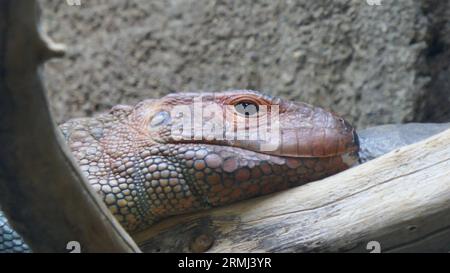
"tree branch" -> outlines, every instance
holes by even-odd
[[[199,252],[203,251],[218,252],[335,252],[339,251],[368,252],[366,248],[370,241],[380,242],[381,252],[438,251],[450,251],[450,129],[442,133],[418,143],[398,149],[374,160],[328,178],[282,192],[225,207],[188,215],[171,218],[156,225],[150,229],[134,236],[144,252]]]
[[[81,250],[88,252],[136,252],[140,250],[115,219],[81,174],[66,148],[59,131],[55,129],[54,123],[49,112],[44,90],[38,73],[39,65],[50,57],[63,55],[63,47],[54,44],[37,30],[38,8],[35,1],[25,0],[2,0],[0,4],[0,147],[0,198],[1,206],[13,227],[19,232],[35,252],[67,252],[66,246],[69,241],[78,241],[81,245]]]

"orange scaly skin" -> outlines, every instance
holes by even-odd
[[[160,99],[143,101],[135,106],[116,106],[108,113],[97,117],[71,120],[60,127],[81,169],[96,191],[100,194],[111,211],[128,231],[132,232],[146,228],[156,221],[169,216],[223,205],[261,195],[270,193],[323,178],[346,169],[356,161],[358,146],[357,137],[352,127],[341,118],[327,111],[302,103],[296,103],[266,96],[254,91],[239,90],[217,93],[201,93],[203,111],[215,106],[224,109],[228,105],[235,105],[244,101],[259,105],[279,105],[280,117],[281,145],[276,151],[259,152],[261,141],[196,139],[178,140],[171,132],[172,126],[180,121],[181,117],[170,115],[176,105],[185,105],[192,110],[194,100],[200,96],[196,93],[172,94]],[[230,124],[243,117],[237,113],[231,117],[225,117],[226,124]],[[209,122],[220,123],[225,116],[209,117]]]

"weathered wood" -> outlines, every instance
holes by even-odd
[[[37,7],[35,1],[27,0],[1,0],[0,5],[0,179],[0,204],[14,228],[19,232],[35,252],[67,252],[66,247],[70,241],[78,241],[81,245],[81,251],[90,252],[139,252],[138,248],[129,236],[118,223],[80,173],[55,127],[49,112],[44,90],[38,72],[39,64],[51,57],[62,55],[62,47],[53,44],[37,30]]]
[[[370,241],[378,241],[382,252],[399,252],[420,251],[446,252],[450,250],[450,129],[442,133],[418,143],[401,148],[369,162],[328,178],[272,195],[213,210],[168,219],[141,233],[134,236],[144,252],[184,252],[195,251],[226,252],[331,252],[339,251],[370,252],[366,249]]]
[[[250,252],[365,251],[369,241],[379,241],[382,251],[449,251],[450,244],[450,130],[440,135],[415,145],[406,147],[336,176],[283,192],[222,208],[169,219],[135,236],[146,251],[176,252],[180,251],[211,252],[235,251]],[[79,173],[53,126],[41,82],[36,72],[39,64],[48,58],[61,54],[61,48],[53,46],[35,30],[34,1],[18,0],[2,0],[0,6],[0,142],[0,203],[14,225],[35,251],[65,251],[68,241],[80,241],[83,251],[128,252],[140,251],[115,220]]]

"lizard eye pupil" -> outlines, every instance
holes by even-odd
[[[251,116],[257,114],[259,111],[259,105],[253,102],[247,101],[241,101],[243,102],[239,102],[234,105],[235,110],[240,114],[247,116]]]

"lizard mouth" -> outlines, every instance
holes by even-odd
[[[343,134],[329,129],[316,129],[315,131],[305,132],[305,130],[283,130],[280,136],[270,140],[270,142],[266,142],[258,140],[244,140],[228,141],[227,145],[237,147],[261,153],[286,157],[325,157],[336,156],[346,154],[353,152],[358,152],[359,148],[359,139],[357,134],[354,129]]]
[[[269,142],[258,140],[229,140],[221,141],[217,144],[241,148],[247,150],[259,153],[283,157],[304,158],[315,158],[330,157],[344,155],[357,154],[359,150],[359,138],[355,130],[352,128],[343,133],[332,129],[323,128],[323,129],[282,130],[280,136],[271,138]],[[216,140],[209,143],[215,144]]]
[[[349,127],[350,129],[338,132],[334,130],[325,128],[312,131],[302,130],[283,130],[280,137],[277,142],[269,143],[258,140],[209,140],[203,139],[198,141],[194,140],[185,140],[170,142],[174,144],[178,143],[200,145],[208,145],[222,147],[226,147],[241,152],[252,152],[257,154],[269,156],[273,158],[297,160],[310,158],[313,159],[340,157],[342,161],[349,167],[354,166],[359,161],[359,138],[356,132],[353,128]],[[309,139],[306,139],[305,135],[309,135]]]
[[[335,120],[338,126],[330,127],[316,127],[306,128],[298,127],[281,129],[279,134],[269,137],[269,143],[258,140],[240,140],[228,143],[230,146],[239,147],[248,150],[265,154],[283,157],[298,158],[322,158],[340,156],[351,166],[358,160],[359,144],[359,137],[354,128],[345,120],[335,116]]]
[[[283,164],[287,162],[297,162],[303,160],[333,160],[337,158],[349,168],[357,164],[359,159],[359,137],[353,128],[346,134],[330,134],[331,138],[323,138],[318,141],[312,142],[308,144],[302,143],[299,145],[298,138],[282,138],[283,144],[272,150],[265,150],[261,148],[263,143],[260,141],[235,141],[226,140],[218,141],[212,141],[204,140],[200,141],[188,140],[175,142],[178,144],[196,145],[201,146],[206,145],[216,149],[222,149],[240,155],[245,155],[249,158],[260,157],[261,160],[267,160]],[[289,134],[282,134],[285,136]],[[309,147],[307,150],[305,147]]]

